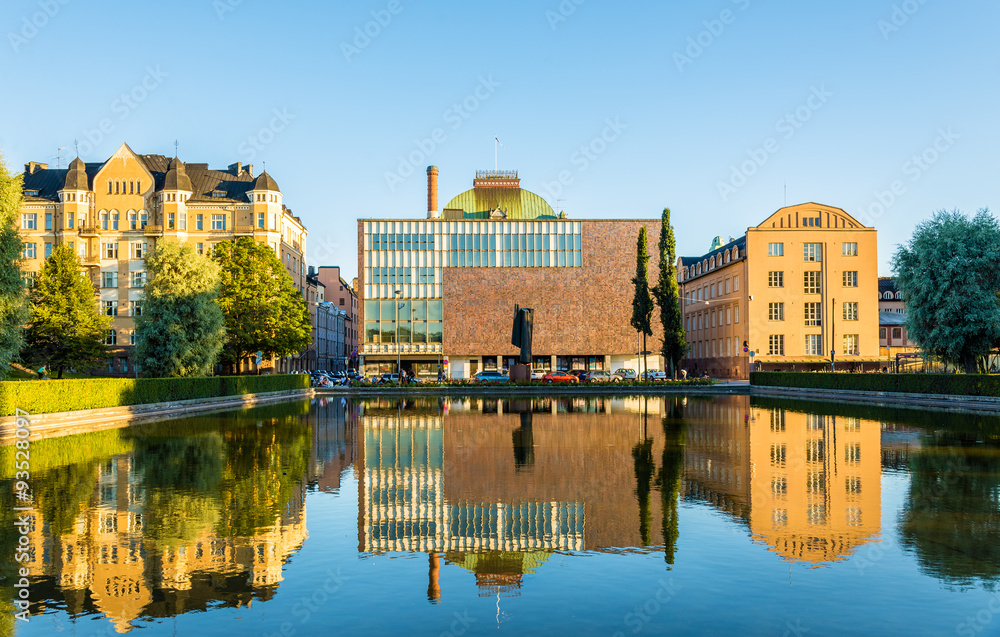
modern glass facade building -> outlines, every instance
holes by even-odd
[[[634,270],[634,248],[639,226],[646,225],[654,245],[660,220],[572,220],[557,214],[535,194],[521,190],[515,173],[479,172],[473,189],[453,198],[441,214],[431,208],[426,219],[363,219],[358,222],[359,265],[363,331],[362,364],[367,375],[397,370],[397,366],[422,376],[468,377],[479,371],[507,367],[520,352],[509,343],[514,304],[535,309],[534,366],[541,369],[607,369],[635,362],[637,342],[629,321],[631,302],[629,280]],[[431,168],[428,207],[436,207],[436,169]]]

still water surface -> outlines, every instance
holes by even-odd
[[[3,448],[3,635],[114,634],[135,630],[144,635],[496,634],[715,635],[1000,635],[1000,418],[735,396],[711,397],[666,397],[318,399],[31,443],[33,523],[28,563],[14,563],[13,449]],[[30,622],[12,619],[17,565],[29,569]]]

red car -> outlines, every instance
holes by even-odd
[[[579,382],[577,377],[565,371],[554,371],[544,375],[542,379],[545,383],[560,382],[570,382],[574,383]]]

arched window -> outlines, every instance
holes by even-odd
[[[141,194],[141,180],[137,180],[136,183],[136,190],[137,194]]]
[[[109,195],[112,194],[112,180],[109,179],[108,182],[108,193]]]
[[[129,185],[129,194],[134,194],[135,190],[134,189],[134,181],[130,180]]]
[[[898,300],[902,300],[902,296],[901,292],[896,291],[895,298]]]
[[[115,182],[115,195],[120,194],[120,183],[117,179]]]
[[[739,257],[739,252],[738,247],[733,246],[732,251],[732,259],[736,261]]]

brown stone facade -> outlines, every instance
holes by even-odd
[[[450,355],[463,356],[494,355],[515,355],[520,351],[510,343],[514,304],[534,309],[533,355],[606,355],[635,353],[637,341],[636,332],[630,325],[634,287],[631,281],[635,271],[637,238],[641,226],[646,225],[650,255],[649,270],[650,287],[655,285],[658,274],[656,250],[659,235],[660,219],[642,220],[582,220],[582,267],[500,268],[443,268],[444,351]],[[662,332],[657,314],[654,310],[652,336],[647,338],[647,349],[657,351]]]

